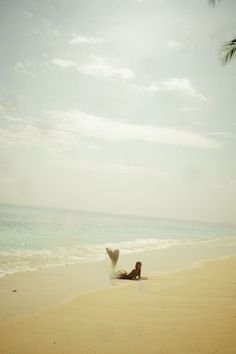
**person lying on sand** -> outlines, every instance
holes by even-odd
[[[111,260],[112,268],[112,272],[113,270],[111,277],[117,279],[139,280],[143,279],[144,280],[148,279],[145,277],[141,277],[141,271],[142,263],[139,261],[136,262],[135,267],[130,273],[128,273],[125,271],[121,270],[117,272],[115,272],[115,267],[117,263],[119,255],[119,249],[113,250],[106,248],[106,250]]]

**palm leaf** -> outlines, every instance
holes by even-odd
[[[222,48],[222,60],[223,64],[226,64],[231,61],[232,58],[236,56],[236,38],[234,38],[234,39],[230,41],[225,43]]]
[[[216,3],[220,3],[221,0],[208,0],[210,6],[211,4],[213,7],[218,4]]]
[[[223,64],[225,64],[229,63],[234,56],[236,56],[236,38],[235,38],[230,41],[223,44],[221,53],[221,57]],[[211,5],[214,7],[218,2],[219,4],[221,0],[208,0],[209,5]]]

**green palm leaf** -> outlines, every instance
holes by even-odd
[[[236,56],[236,38],[235,38],[230,41],[223,44],[221,52],[221,57],[223,64],[226,64],[230,62],[232,58]],[[221,0],[208,0],[209,4],[213,6],[214,7],[218,2],[219,4]]]
[[[221,0],[208,0],[209,4],[213,6],[214,7],[218,2],[219,4]]]
[[[225,65],[226,64],[231,61],[232,58],[236,56],[236,38],[234,38],[234,39],[230,41],[225,43],[222,47],[222,61]]]

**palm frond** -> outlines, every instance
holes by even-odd
[[[236,38],[234,38],[234,39],[230,41],[225,43],[222,47],[222,54],[221,56],[223,64],[226,64],[231,61],[232,58],[236,56]]]
[[[230,62],[232,58],[236,56],[236,38],[235,38],[228,42],[227,42],[222,46],[221,57],[223,64],[226,64]],[[215,6],[220,3],[221,0],[208,0],[209,5],[214,7]]]
[[[217,5],[218,2],[219,4],[221,0],[208,0],[209,5],[212,5],[213,7]]]

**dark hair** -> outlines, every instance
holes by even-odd
[[[142,264],[140,261],[139,261],[137,261],[135,265],[135,267],[136,269],[139,265],[141,268]]]

